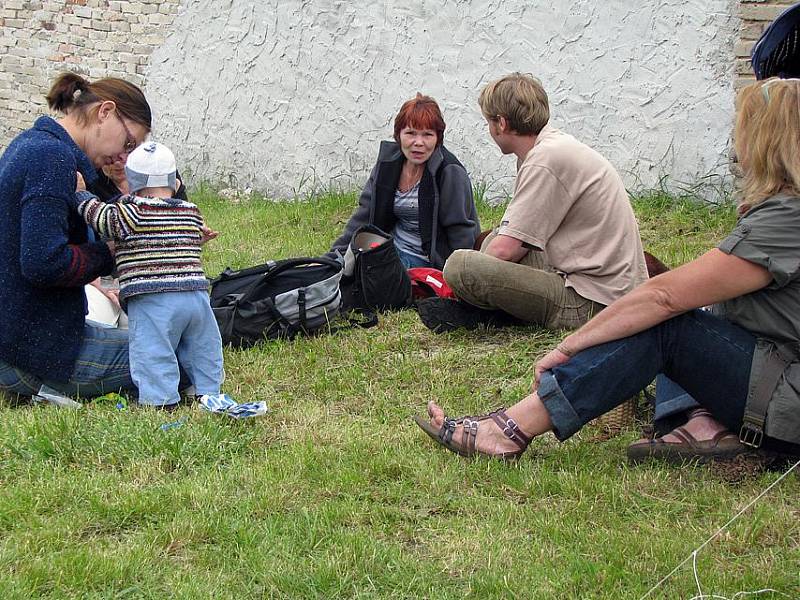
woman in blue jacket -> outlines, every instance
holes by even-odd
[[[57,78],[47,96],[49,107],[65,115],[57,121],[45,115],[37,119],[32,128],[17,135],[0,158],[0,203],[4,217],[0,222],[0,390],[31,396],[44,384],[69,395],[91,396],[133,387],[129,372],[127,332],[85,325],[86,302],[83,285],[102,275],[110,274],[114,264],[112,243],[87,241],[87,229],[82,219],[68,207],[80,174],[90,186],[96,178],[98,169],[122,159],[145,139],[151,128],[151,110],[140,88],[114,77],[91,82],[76,74],[66,72]]]
[[[355,231],[364,224],[372,224],[392,235],[401,260],[406,268],[427,267],[442,269],[447,258],[456,249],[472,249],[480,232],[480,227],[469,177],[458,159],[443,146],[445,124],[438,105],[432,97],[418,95],[404,103],[394,121],[394,142],[385,141],[381,143],[378,159],[361,194],[358,206],[349,220],[342,235],[333,243],[332,250],[344,253]]]

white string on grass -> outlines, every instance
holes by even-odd
[[[775,593],[787,598],[791,598],[787,595],[772,588],[767,588],[750,592],[746,591],[738,592],[731,598],[715,594],[704,594],[701,587],[697,565],[697,551],[692,551],[693,561],[693,571],[699,594],[689,599],[690,600],[737,600],[737,598],[752,595],[758,595],[764,593]]]
[[[706,595],[702,592],[697,571],[696,559],[697,553],[712,541],[724,531],[743,514],[800,465],[800,460],[793,465],[783,474],[743,508],[733,517],[698,547],[685,559],[680,563],[647,592],[640,600],[645,600],[687,562],[693,560],[695,580],[698,588],[699,596],[696,596],[690,600],[704,600],[709,599],[732,600],[745,595],[753,595],[768,592],[777,593],[789,598],[787,595],[772,589],[765,589],[752,592],[739,592],[730,599],[723,596],[713,595]]]

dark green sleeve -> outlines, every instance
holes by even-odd
[[[718,246],[721,251],[741,258],[766,268],[773,277],[773,282],[769,287],[780,288],[797,278],[800,273],[800,198],[778,197],[769,199],[749,210],[740,220],[735,228]]]

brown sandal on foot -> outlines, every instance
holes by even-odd
[[[430,421],[417,416],[413,417],[418,426],[435,441],[449,450],[461,456],[470,457],[477,455],[486,456],[503,460],[516,460],[523,454],[532,439],[521,430],[515,421],[506,414],[505,408],[503,407],[484,415],[476,416],[467,416],[454,419],[445,417],[443,424],[439,429],[433,426]],[[492,418],[505,435],[520,449],[515,452],[489,455],[477,451],[476,444],[477,434],[480,422]],[[458,425],[462,425],[461,445],[453,444],[453,435]]]
[[[669,433],[681,441],[673,442],[666,441],[661,437],[651,440],[642,440],[629,445],[627,449],[627,457],[631,463],[639,463],[649,459],[658,459],[663,460],[671,464],[680,465],[690,462],[706,463],[721,460],[729,460],[740,454],[747,452],[748,448],[741,443],[737,435],[727,430],[720,431],[710,440],[697,440],[685,427],[681,426]]]

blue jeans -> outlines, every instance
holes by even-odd
[[[195,386],[197,395],[219,395],[223,374],[222,344],[219,330],[209,303],[208,293],[204,291],[162,292],[137,295],[130,298],[127,305],[130,331],[130,367],[132,378],[139,390],[139,403],[153,405],[169,405],[179,402],[180,366],[184,369]]]
[[[44,384],[69,396],[84,397],[92,397],[115,391],[135,389],[130,372],[129,364],[128,331],[97,327],[87,324],[84,328],[83,340],[72,376],[68,382],[60,382],[33,375],[0,361],[0,390],[25,396],[31,396],[37,393],[40,387]]]
[[[412,254],[401,249],[396,245],[394,245],[401,262],[405,267],[407,269],[419,267],[432,267],[431,263],[426,258]]]
[[[659,374],[656,379],[655,400],[655,410],[653,418],[655,421],[662,420],[698,407],[698,402],[680,386],[663,374]]]
[[[756,341],[755,336],[739,326],[703,311],[696,310],[674,318],[636,335],[596,346],[579,353],[566,363],[544,373],[541,378],[538,393],[551,418],[554,433],[559,440],[567,439],[592,419],[605,413],[640,391],[660,373],[670,378],[713,414],[715,418],[731,431],[738,431],[741,425],[748,389],[750,369]]]

